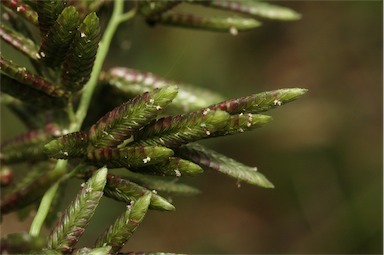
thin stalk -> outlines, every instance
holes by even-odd
[[[45,219],[49,211],[50,206],[59,186],[59,182],[57,182],[49,188],[44,195],[39,206],[38,212],[34,218],[34,219],[31,225],[29,234],[32,236],[38,236]]]
[[[59,180],[52,186],[46,191],[41,201],[37,212],[35,217],[34,218],[30,228],[30,235],[34,236],[38,236],[40,232],[41,228],[50,208],[50,206],[59,186],[59,184],[61,180]],[[57,173],[61,172],[65,173],[67,164],[67,160],[58,160],[58,161],[55,167],[52,171],[54,171]]]

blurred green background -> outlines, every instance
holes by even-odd
[[[287,23],[264,20],[261,28],[235,36],[217,33],[158,26],[150,28],[139,18],[132,23],[121,26],[105,67],[119,65],[149,71],[164,77],[181,81],[218,91],[229,98],[285,87],[301,87],[310,89],[308,94],[299,100],[269,112],[275,119],[269,125],[250,133],[204,142],[210,147],[251,166],[255,166],[275,184],[276,188],[269,190],[243,184],[239,189],[235,181],[218,173],[207,172],[200,176],[186,181],[200,188],[204,193],[195,197],[172,197],[177,212],[161,212],[151,211],[125,248],[126,251],[160,251],[184,253],[306,253],[380,254],[383,250],[383,108],[382,21],[383,3],[379,1],[281,1],[275,3],[293,8],[304,16],[301,20]],[[119,204],[104,198],[81,245],[92,244],[100,231],[104,230],[124,208]],[[6,109],[2,107],[2,139],[20,133],[23,129]],[[3,218],[2,234],[29,229],[30,218],[24,224],[16,223],[14,214]],[[77,192],[79,182],[70,189]]]

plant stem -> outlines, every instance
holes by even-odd
[[[41,201],[38,211],[31,225],[29,233],[32,236],[38,236],[39,234],[44,221],[49,211],[50,206],[59,186],[59,182],[57,182],[49,188],[44,195],[44,196]]]
[[[120,23],[128,20],[134,17],[136,10],[134,9],[127,13],[123,13],[124,0],[115,0],[113,12],[103,37],[100,43],[91,75],[90,79],[87,83],[83,91],[79,106],[74,117],[71,111],[71,107],[69,107],[70,110],[71,124],[68,132],[75,132],[80,130],[87,113],[95,89],[98,83],[98,79],[105,59],[107,55],[112,39]],[[44,195],[40,204],[39,208],[30,228],[30,234],[34,236],[39,235],[41,228],[46,217],[53,199],[57,191],[60,182],[68,178],[73,175],[74,170],[63,178],[56,182]],[[58,173],[66,168],[68,161],[66,160],[59,160],[56,165],[53,171],[57,171]]]
[[[50,206],[59,186],[59,183],[63,180],[59,180],[46,191],[40,203],[39,208],[34,218],[30,228],[30,235],[34,236],[38,236],[39,234],[44,221],[48,213]],[[67,164],[67,160],[58,160],[58,161],[55,167],[52,171],[58,173],[58,174],[61,172],[65,173]]]

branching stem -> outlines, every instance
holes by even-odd
[[[105,59],[107,55],[113,37],[119,24],[134,17],[136,13],[136,9],[135,8],[124,14],[124,0],[115,0],[113,12],[109,23],[106,29],[103,37],[100,43],[96,58],[90,78],[83,91],[79,106],[74,116],[72,109],[70,109],[71,121],[69,132],[75,132],[80,130],[89,108],[90,103],[95,89],[98,82],[98,79]],[[32,223],[30,230],[30,234],[34,236],[39,235],[42,226],[61,181],[74,175],[75,169],[72,172],[66,175],[47,190],[43,197],[36,215]],[[56,165],[53,171],[64,174],[68,161],[66,160],[59,160]]]

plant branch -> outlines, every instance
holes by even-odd
[[[70,105],[69,110],[69,114],[71,119],[70,132],[74,132],[79,131],[86,116],[94,90],[95,90],[102,67],[110,46],[113,37],[120,23],[133,18],[136,13],[136,8],[126,13],[123,14],[124,0],[115,0],[112,16],[99,46],[91,76],[83,91],[80,103],[74,117]],[[62,178],[52,186],[44,195],[36,215],[31,226],[30,234],[36,236],[39,234],[43,223],[46,217],[51,204],[57,190],[59,183],[64,180]],[[66,169],[68,161],[64,160],[59,160],[56,165],[53,171],[61,172]],[[76,170],[74,170],[63,178],[65,179],[71,177]]]

